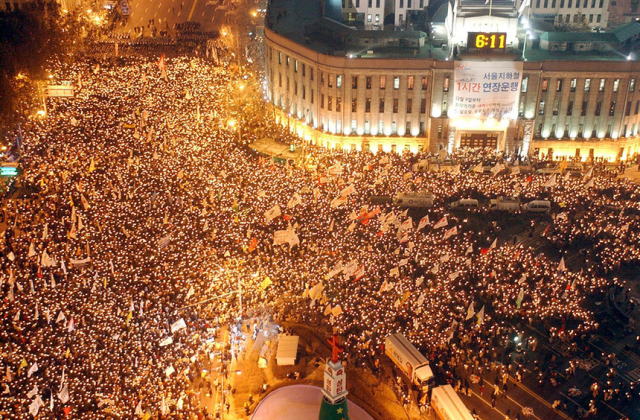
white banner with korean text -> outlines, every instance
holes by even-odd
[[[513,119],[517,118],[518,114],[519,95],[521,90],[523,62],[515,61],[456,61],[454,75],[454,97],[453,106],[450,113],[450,117],[467,120],[492,118],[499,120],[504,118]]]

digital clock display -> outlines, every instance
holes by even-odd
[[[467,48],[474,48],[478,50],[504,50],[506,45],[506,33],[501,32],[497,33],[491,32],[492,33],[476,32],[469,32],[468,37]]]

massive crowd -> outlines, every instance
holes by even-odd
[[[245,314],[270,313],[274,318],[332,325],[345,337],[345,359],[360,365],[379,354],[386,334],[401,331],[432,359],[440,374],[453,378],[457,361],[505,362],[507,356],[499,340],[515,332],[517,323],[534,324],[552,336],[569,342],[581,338],[598,326],[586,300],[606,295],[611,284],[596,266],[573,272],[521,245],[487,234],[470,215],[449,213],[445,204],[460,197],[520,196],[523,200],[546,197],[563,208],[546,234],[554,241],[581,243],[585,237],[597,242],[594,258],[607,267],[621,260],[637,262],[637,221],[631,214],[603,213],[597,210],[613,201],[624,208],[638,207],[638,185],[601,176],[564,178],[548,189],[549,176],[520,174],[489,176],[466,170],[456,174],[412,173],[411,164],[425,157],[305,148],[306,159],[318,165],[311,171],[298,161],[280,165],[248,148],[258,131],[268,137],[293,140],[282,127],[267,119],[238,118],[235,102],[243,74],[198,59],[180,58],[162,60],[166,67],[159,70],[157,61],[135,57],[113,62],[86,60],[50,69],[55,81],[78,81],[76,99],[49,99],[47,115],[23,126],[22,177],[14,187],[35,193],[28,197],[4,201],[4,238],[2,252],[2,391],[0,411],[13,420],[32,417],[100,419],[111,413],[122,418],[151,415],[187,419],[200,411],[198,395],[190,386],[219,326],[234,322],[240,314],[235,291],[242,294]],[[436,196],[436,206],[421,212],[370,204],[369,197],[426,189]],[[478,152],[457,156],[471,169],[478,163]],[[261,130],[247,130],[248,125],[260,124]],[[245,131],[240,143],[236,129]]]

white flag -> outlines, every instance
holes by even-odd
[[[61,391],[58,393],[58,397],[64,405],[69,399],[68,386],[69,385],[65,384]]]
[[[482,162],[480,162],[475,168],[474,166],[473,172],[479,173],[483,173],[483,169]]]
[[[545,182],[544,187],[550,188],[556,186],[557,182],[557,174],[553,174],[550,178],[550,179]]]
[[[444,227],[448,225],[448,222],[446,216],[445,216],[437,222],[434,226],[434,227],[432,228],[437,229]]]
[[[187,299],[193,295],[195,294],[193,286],[191,286],[185,298],[186,299]]]
[[[467,310],[467,314],[466,315],[465,320],[469,320],[470,319],[475,315],[475,311],[473,306],[473,302],[471,302]]]
[[[427,215],[421,219],[418,226],[417,230],[421,230],[422,229],[430,223],[429,216]]]
[[[281,210],[279,205],[276,205],[264,213],[267,222],[269,222],[275,218],[281,216]]]
[[[181,318],[180,320],[176,322],[171,325],[171,332],[174,333],[174,332],[184,328],[186,328],[186,324],[184,320],[184,319]]]
[[[173,343],[173,339],[172,337],[168,337],[166,338],[160,342],[159,346],[165,346],[169,345]]]
[[[454,235],[457,235],[458,231],[456,226],[454,226],[454,227],[446,231],[444,235],[444,240],[446,240],[450,237]]]
[[[289,201],[287,205],[288,208],[292,208],[302,203],[302,199],[300,195],[296,192],[295,192],[292,197]]]
[[[65,315],[61,310],[57,318],[56,319],[55,323],[58,323],[64,320],[66,320],[66,316]]]

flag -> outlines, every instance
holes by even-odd
[[[483,306],[479,312],[477,314],[477,321],[478,325],[482,324],[484,320],[484,311],[485,307],[483,304]]]
[[[20,375],[21,371],[21,369],[26,367],[28,366],[27,362],[25,358],[23,358],[19,366],[18,371],[18,375]]]
[[[165,54],[163,53],[160,58],[158,64],[158,68],[161,69],[161,70],[166,68],[165,58]]]
[[[364,267],[363,265],[359,267],[354,273],[355,280],[353,281],[357,281],[363,277],[364,277],[365,273]]]
[[[528,175],[526,179],[526,182],[531,182],[532,180],[532,175]]]
[[[169,345],[173,343],[173,338],[171,337],[167,337],[159,343],[159,347],[160,345],[161,347]]]
[[[511,169],[511,174],[514,175],[520,174],[520,167],[518,166],[516,166]]]
[[[187,299],[192,296],[193,296],[195,292],[193,286],[191,285],[189,290],[188,291],[186,296],[185,299]]]
[[[181,318],[180,320],[176,322],[171,325],[171,332],[174,333],[174,332],[184,328],[186,328],[186,324],[184,320],[184,319]]]
[[[61,310],[57,318],[56,319],[55,323],[58,323],[64,320],[66,320],[66,316],[65,315]]]
[[[68,331],[69,333],[73,331],[75,328],[75,323],[73,317],[72,317],[68,325]]]
[[[440,229],[438,228],[444,227],[448,225],[448,222],[446,216],[445,216],[437,222],[434,226],[433,228],[436,229]]]
[[[418,226],[417,230],[420,230],[430,223],[429,216],[427,215],[421,219]]]
[[[279,205],[276,205],[264,213],[267,222],[269,222],[275,218],[281,216],[281,210]]]
[[[81,201],[81,202],[85,211],[89,210],[90,208],[90,206],[88,202],[82,193],[81,195],[80,193]]]
[[[524,290],[525,289],[521,288],[517,297],[516,303],[517,307],[517,309],[520,309],[521,305],[524,295]]]
[[[591,178],[584,186],[585,189],[593,188],[594,186],[594,178]]]
[[[67,403],[69,399],[68,386],[69,385],[65,384],[62,389],[58,394],[58,398],[60,399],[63,404]]]
[[[465,320],[469,320],[470,319],[475,315],[475,311],[473,306],[473,302],[472,301],[467,310],[467,312]]]
[[[475,168],[474,166],[473,172],[478,173],[483,173],[483,169],[482,162],[480,162]]]
[[[248,251],[250,253],[254,251],[256,247],[258,242],[256,237],[253,237],[249,246]]]
[[[553,187],[557,185],[557,174],[553,174],[550,178],[550,179],[545,182],[544,187],[549,188]]]
[[[260,285],[264,291],[267,287],[272,284],[272,280],[267,276],[260,284]]]
[[[465,254],[465,256],[471,253],[473,253],[473,245],[469,245],[469,246],[466,251]]]
[[[30,377],[33,373],[37,372],[39,368],[38,367],[37,362],[34,362],[34,363],[29,369],[27,373],[27,377]]]
[[[336,317],[343,313],[343,310],[342,310],[340,305],[338,305],[331,310],[331,314],[335,317]]]
[[[565,265],[564,257],[562,257],[558,265],[557,269],[558,275],[562,275],[564,272],[566,268]]]
[[[142,401],[143,400],[140,400],[135,409],[135,414],[138,415],[142,415],[144,414],[141,407]]]
[[[444,235],[444,240],[446,240],[450,237],[454,235],[457,235],[458,231],[456,226],[454,226],[454,227],[446,231]]]
[[[300,195],[296,192],[295,192],[292,197],[288,202],[287,206],[288,208],[292,208],[302,203],[302,199]]]

